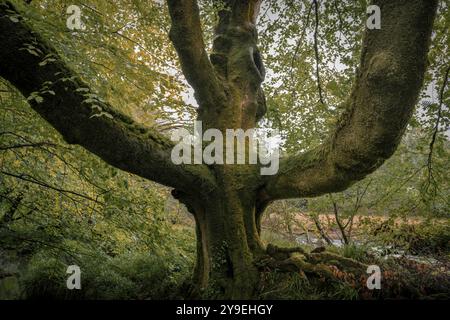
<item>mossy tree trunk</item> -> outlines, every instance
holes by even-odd
[[[221,192],[208,195],[211,199],[187,205],[195,217],[197,237],[197,259],[194,271],[193,283],[195,296],[200,295],[201,291],[207,289],[206,296],[211,297],[234,298],[251,298],[255,293],[259,280],[259,273],[255,264],[255,260],[263,256],[265,250],[259,238],[259,234],[252,218],[254,208],[249,205],[242,203],[242,195],[234,194],[230,191],[225,194]],[[184,199],[185,203],[190,203],[189,200]]]
[[[367,30],[364,37],[360,64],[351,95],[344,103],[345,110],[332,134],[321,146],[306,153],[287,156],[281,159],[279,172],[272,176],[260,176],[258,165],[174,165],[170,157],[173,143],[154,130],[136,125],[132,120],[105,103],[99,103],[103,111],[110,113],[112,117],[92,117],[92,107],[85,103],[81,88],[88,88],[61,59],[50,43],[35,33],[8,1],[0,0],[0,76],[11,82],[26,97],[39,91],[44,101],[30,100],[31,107],[60,132],[68,143],[79,144],[116,167],[173,188],[173,195],[186,205],[195,218],[197,234],[197,261],[194,273],[194,281],[199,289],[212,289],[218,296],[226,298],[251,298],[258,288],[259,274],[256,262],[268,256],[270,265],[307,273],[333,274],[325,263],[332,261],[342,267],[356,270],[359,264],[327,254],[307,254],[298,249],[287,250],[263,245],[259,236],[259,222],[266,206],[272,201],[285,198],[318,196],[325,193],[341,191],[372,172],[393,154],[411,116],[422,85],[433,22],[438,0],[376,0],[372,2],[381,8],[382,30]],[[197,4],[195,0],[168,0],[172,26],[170,37],[177,51],[184,75],[193,88],[199,105],[198,117],[203,123],[203,129],[214,128],[221,130],[254,128],[266,111],[264,94],[261,87],[265,74],[263,63],[257,44],[256,22],[261,0],[225,0],[226,8],[220,11],[212,52],[209,56],[205,50]],[[22,49],[27,42],[39,49],[39,56],[33,55]],[[53,54],[56,61],[43,66],[38,65],[47,54]],[[313,263],[322,263],[319,269],[313,267]],[[10,20],[11,12],[16,12],[15,18]],[[75,80],[67,82],[62,80],[69,77]],[[45,82],[48,91],[42,91]]]

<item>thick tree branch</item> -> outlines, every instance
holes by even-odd
[[[306,153],[290,156],[281,160],[279,174],[267,178],[265,186],[261,191],[261,202],[283,198],[315,196],[331,192],[336,192],[344,190],[354,183],[372,172],[391,156],[397,147],[412,113],[422,86],[432,28],[438,0],[377,0],[372,3],[381,7],[381,30],[366,30],[362,49],[360,66],[351,95],[345,103],[345,109],[334,132],[323,145]]]
[[[194,88],[196,98],[201,106],[207,106],[209,107],[216,106],[218,101],[225,101],[225,94],[216,76],[205,49],[199,13],[198,5],[196,0],[167,0],[172,24],[169,36],[178,54],[183,72],[188,82]]]
[[[78,144],[95,154],[108,163],[118,168],[165,185],[192,192],[192,185],[210,187],[214,182],[210,171],[203,165],[189,166],[172,164],[171,157],[172,142],[154,130],[138,125],[130,118],[118,112],[91,92],[89,88],[65,63],[52,46],[31,29],[13,6],[7,1],[0,1],[0,42],[2,46],[0,53],[0,76],[12,83],[25,97],[29,97],[31,107],[60,132],[66,141],[71,144]]]

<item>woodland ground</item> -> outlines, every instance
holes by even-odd
[[[258,299],[411,299],[438,299],[450,297],[450,234],[447,227],[434,232],[434,237],[422,219],[413,218],[406,221],[397,221],[394,227],[382,229],[377,235],[363,232],[364,224],[355,223],[355,234],[366,234],[365,241],[357,237],[354,244],[325,247],[328,252],[340,254],[363,263],[379,265],[382,271],[382,289],[373,291],[361,290],[361,282],[347,274],[338,275],[340,280],[334,281],[323,279],[307,279],[300,274],[277,272],[263,273]],[[82,262],[83,278],[83,289],[79,292],[69,291],[64,287],[66,275],[61,271],[66,269],[61,259],[49,258],[45,251],[21,263],[7,265],[12,274],[3,274],[0,280],[0,298],[5,299],[25,298],[35,299],[185,299],[195,255],[195,238],[194,224],[189,215],[183,213],[177,221],[171,221],[175,241],[174,245],[178,247],[176,252],[131,253],[119,255],[108,261],[98,259],[94,256],[85,256]],[[299,246],[299,242],[285,232],[271,231],[270,216],[263,227],[262,237],[264,241],[282,247],[290,247]],[[0,255],[3,268],[13,253],[16,259],[10,260],[21,261],[19,253],[2,250]],[[298,219],[311,229],[311,239],[318,238],[308,220],[299,214]],[[308,244],[303,242],[300,246],[306,250],[311,250],[322,244],[318,242]],[[380,221],[388,221],[385,217],[376,216],[368,219]],[[332,219],[331,215],[320,215],[323,222]],[[358,216],[356,222],[368,217]],[[445,226],[445,221],[441,220],[437,224]],[[294,228],[294,232],[302,233]]]

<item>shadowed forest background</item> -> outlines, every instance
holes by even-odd
[[[53,128],[28,106],[29,101],[42,99],[40,91],[25,98],[10,82],[0,78],[0,299],[187,299],[196,256],[195,218],[171,194],[171,189],[113,167],[81,147],[67,144]],[[361,290],[361,279],[337,269],[332,280],[319,277],[305,277],[303,273],[263,272],[256,299],[318,299],[425,298],[429,299],[450,298],[450,153],[449,130],[450,121],[448,80],[450,67],[449,33],[450,17],[448,1],[440,1],[434,24],[423,89],[398,149],[380,168],[343,192],[326,194],[319,197],[278,200],[268,205],[261,222],[262,241],[281,247],[300,247],[307,251],[324,249],[367,265],[379,265],[382,271],[381,290]],[[38,0],[27,4],[23,1],[12,1],[32,28],[55,47],[61,57],[93,90],[84,95],[94,105],[107,102],[137,122],[169,136],[177,128],[191,128],[198,107],[181,70],[175,49],[169,39],[170,19],[166,2],[135,0],[112,1]],[[369,1],[301,0],[263,1],[258,20],[259,46],[266,68],[266,78],[262,85],[267,101],[267,113],[257,126],[263,131],[279,130],[281,154],[311,150],[324,141],[342,111],[340,104],[349,95],[359,60]],[[205,43],[210,47],[217,18],[218,1],[199,1]],[[70,4],[81,7],[84,30],[71,31],[66,28],[67,8]],[[66,289],[68,265],[80,265],[82,290]],[[25,43],[23,49],[34,55],[40,54],[34,43]],[[54,60],[52,56],[41,57],[43,67]],[[105,111],[100,117],[113,117]],[[205,298],[215,293],[205,292]]]

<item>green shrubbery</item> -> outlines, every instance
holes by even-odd
[[[271,272],[264,274],[261,290],[260,299],[306,299],[310,300],[323,299],[448,299],[450,295],[450,266],[448,260],[448,227],[444,224],[436,224],[426,223],[422,225],[417,225],[408,232],[406,227],[394,227],[388,235],[373,238],[369,245],[350,244],[340,247],[328,246],[326,250],[360,262],[366,265],[378,265],[381,270],[381,290],[365,290],[365,283],[340,281],[333,281],[317,278],[304,278],[300,274],[292,273]],[[264,238],[272,241],[276,244],[286,246],[298,246],[297,243],[284,239],[271,232],[266,234]],[[404,248],[403,255],[386,252],[382,254],[374,252],[373,246],[385,247],[388,242],[391,248]],[[426,259],[428,256],[417,256],[417,258],[423,258],[424,262],[414,260],[414,256],[408,256],[413,252],[431,255],[435,258]],[[307,250],[312,248],[308,246],[302,246]],[[401,239],[397,235],[404,235]]]
[[[179,298],[178,289],[190,271],[191,265],[184,259],[148,253],[130,253],[117,256],[113,258],[85,256],[77,262],[81,270],[81,290],[69,290],[66,286],[66,280],[71,275],[66,273],[69,263],[64,263],[64,259],[52,257],[51,253],[43,251],[35,255],[30,261],[20,281],[23,294],[23,298],[30,299],[154,299],[164,299]]]
[[[410,254],[431,255],[445,256],[450,257],[450,223],[439,220],[433,220],[418,224],[410,225],[405,224],[400,226],[390,225],[386,225],[381,232],[377,234],[376,240],[385,245],[390,245],[403,250]]]

